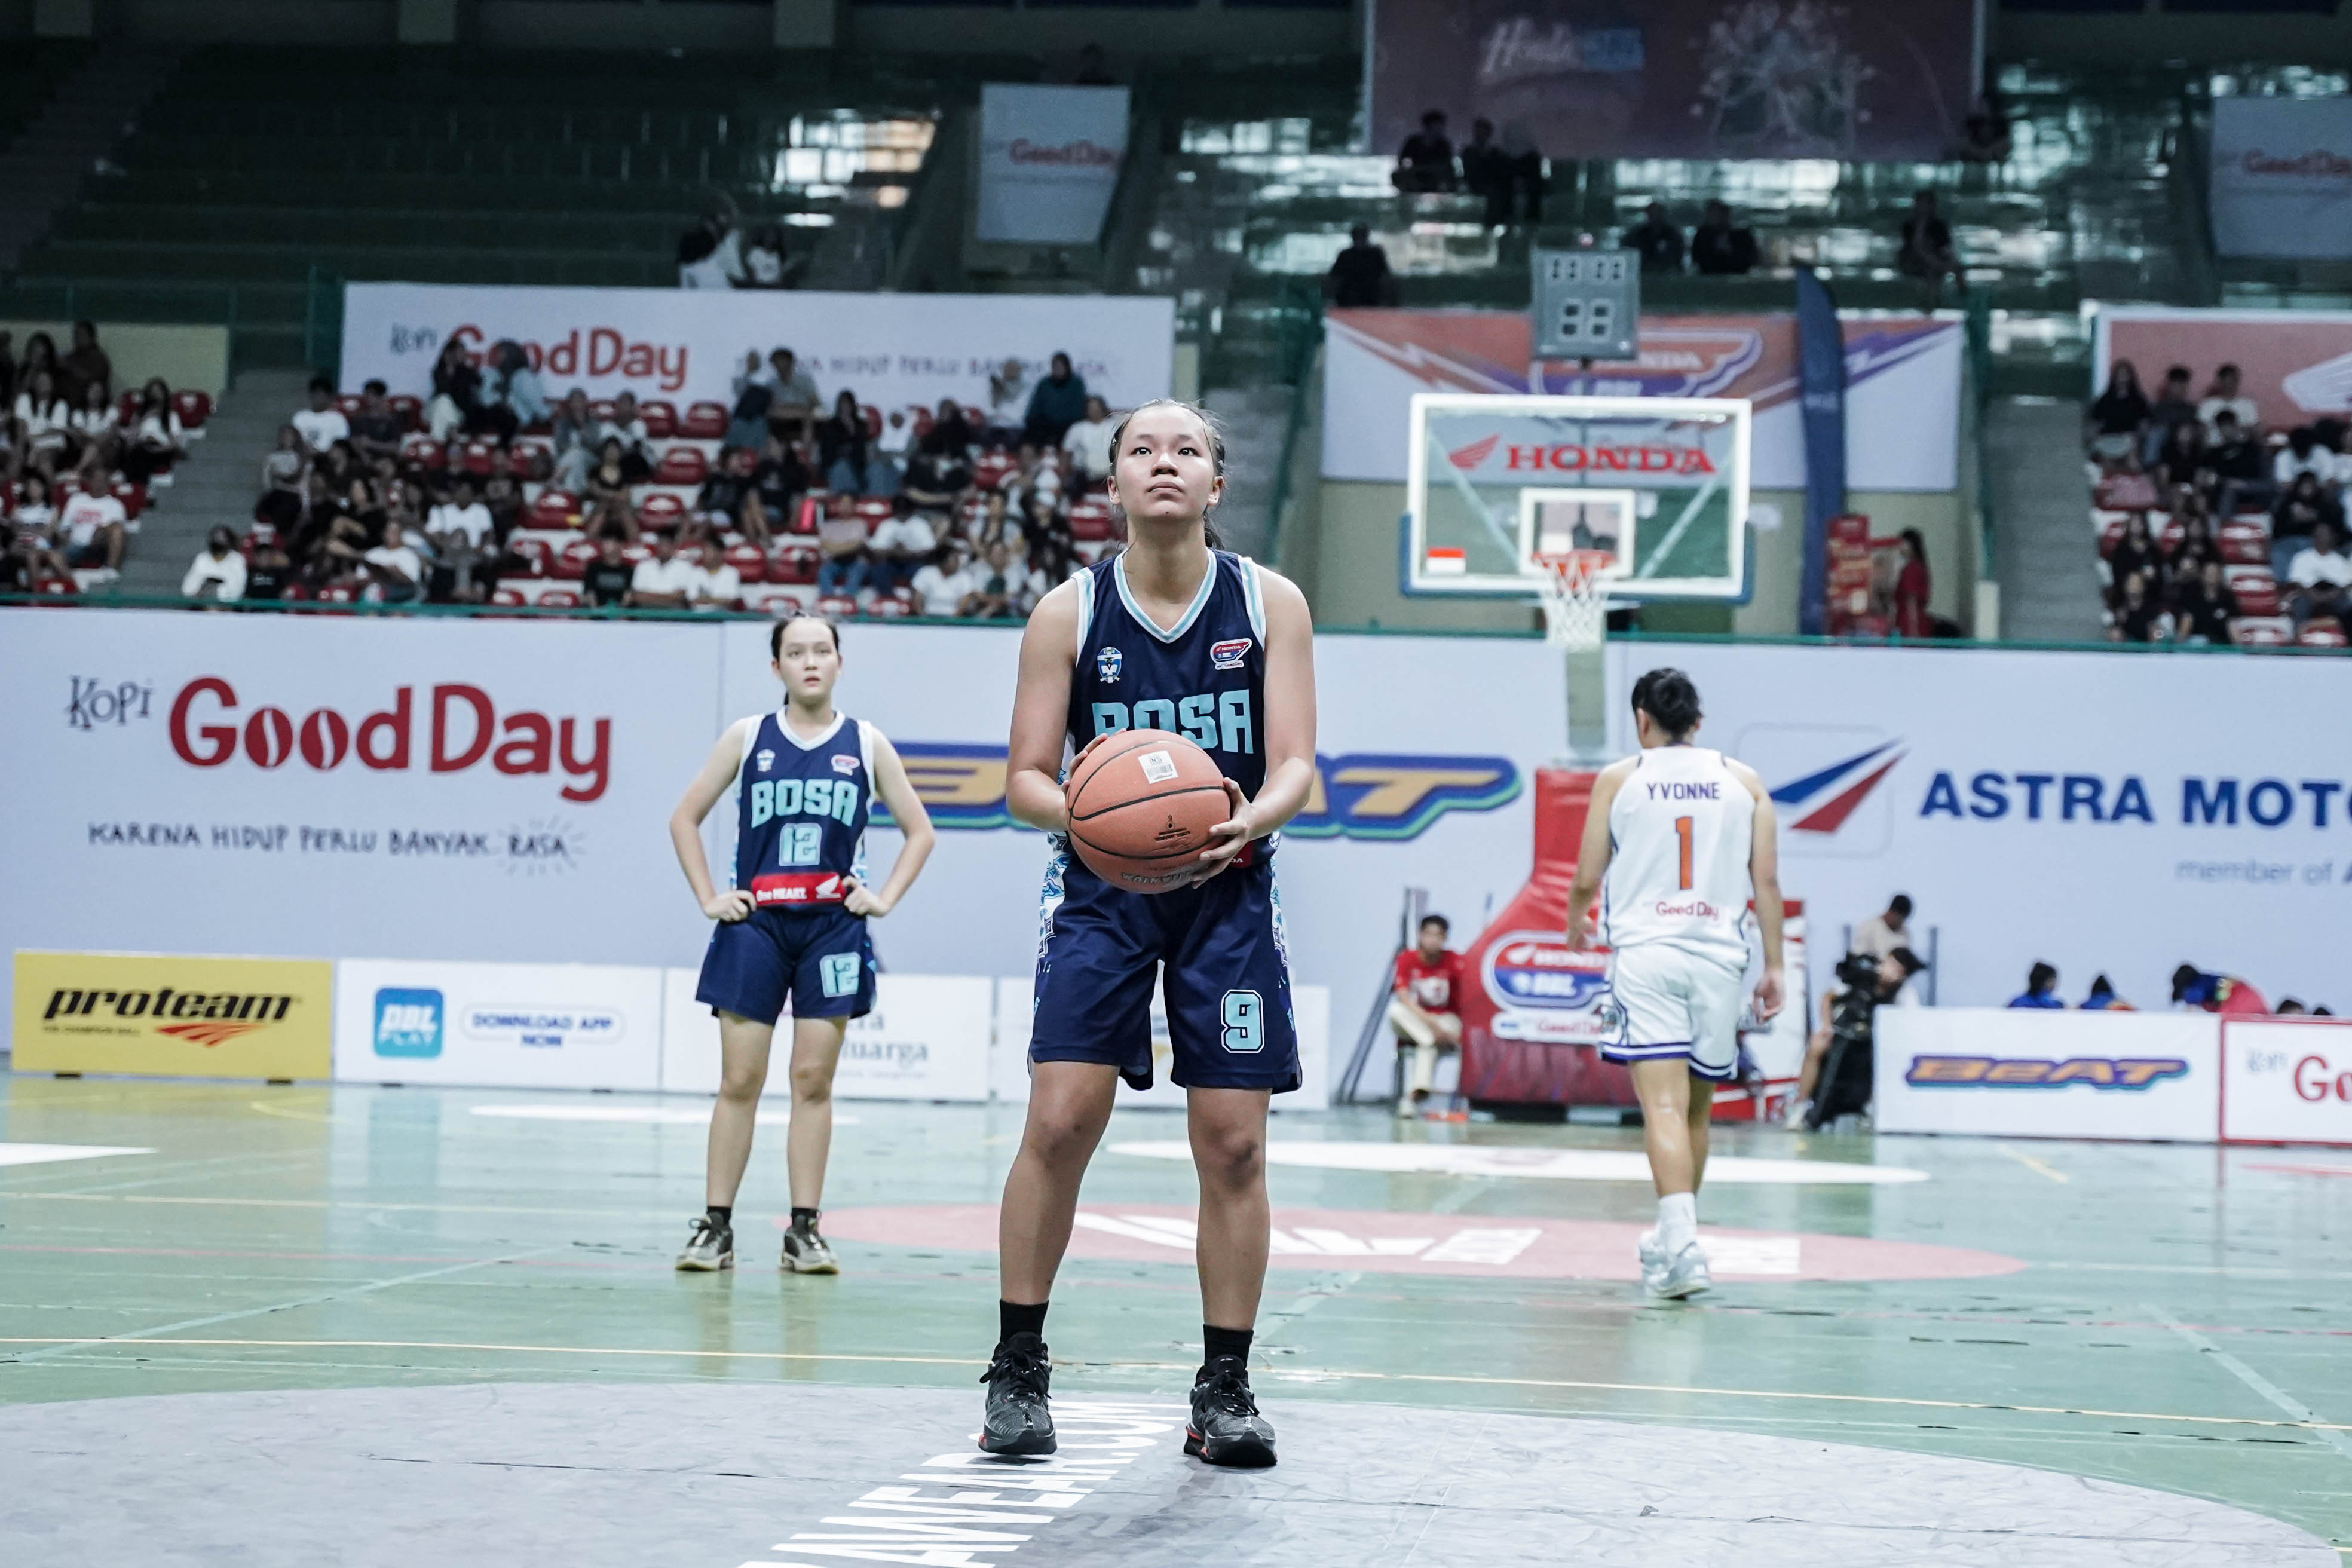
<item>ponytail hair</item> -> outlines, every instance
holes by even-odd
[[[1646,712],[1675,741],[1684,740],[1696,726],[1704,716],[1697,691],[1689,676],[1677,668],[1667,667],[1648,671],[1636,680],[1632,696],[1632,706],[1636,712]]]
[[[1114,429],[1110,444],[1113,469],[1113,498],[1116,506],[1116,463],[1126,428],[1135,416],[1152,407],[1170,406],[1184,409],[1198,418],[1208,435],[1214,475],[1223,479],[1226,471],[1226,449],[1221,426],[1213,415],[1201,405],[1171,397],[1150,399],[1123,414]],[[1223,542],[1213,518],[1217,503],[1213,501],[1202,516],[1204,542],[1211,550],[1223,549]],[[1122,507],[1120,523],[1126,521]]]

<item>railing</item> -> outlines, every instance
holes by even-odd
[[[1298,442],[1312,420],[1313,370],[1323,342],[1323,300],[1318,282],[1286,289],[1280,330],[1283,342],[1281,355],[1282,377],[1292,388],[1268,508],[1268,526],[1264,548],[1268,560],[1278,562],[1284,528],[1294,489],[1293,474],[1299,458]]]

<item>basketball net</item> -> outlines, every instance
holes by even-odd
[[[1598,550],[1578,550],[1538,553],[1533,558],[1539,574],[1549,641],[1572,653],[1595,651],[1601,647],[1605,634],[1608,593],[1602,572],[1616,560],[1612,552]]]

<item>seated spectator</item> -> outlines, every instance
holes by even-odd
[[[826,487],[838,493],[854,495],[884,494],[889,490],[874,487],[867,468],[870,440],[866,417],[853,393],[845,389],[837,395],[832,413],[816,426],[820,470],[825,477]]]
[[[1484,117],[1474,120],[1471,140],[1460,149],[1459,157],[1463,188],[1486,201],[1483,222],[1490,228],[1505,227],[1511,223],[1517,174],[1513,159],[1495,142],[1493,122]]]
[[[350,439],[351,431],[347,418],[335,405],[334,383],[323,376],[316,376],[309,383],[307,407],[293,414],[289,422],[299,431],[313,453],[324,453],[337,442]]]
[[[869,494],[884,495],[895,493],[900,485],[906,464],[913,448],[914,434],[904,409],[893,409],[884,416],[880,432],[874,437],[868,457]]]
[[[1010,447],[1018,444],[1026,417],[1034,384],[1020,359],[1008,356],[989,378],[987,423],[980,434],[981,444],[992,448]]]
[[[728,289],[740,285],[747,275],[740,252],[740,236],[730,213],[715,207],[681,237],[677,252],[679,289]]]
[[[2273,460],[2272,479],[2282,493],[2293,487],[2299,477],[2307,474],[2325,485],[2337,483],[2340,456],[2322,444],[2314,426],[2297,426],[2288,433],[2287,445],[2277,450]]]
[[[426,574],[423,554],[407,539],[399,521],[386,521],[381,544],[365,551],[361,557],[370,580],[379,587],[385,603],[409,603],[422,597]]]
[[[746,353],[742,370],[730,380],[734,400],[721,446],[721,453],[737,448],[757,450],[770,432],[768,416],[775,396],[776,385],[773,374],[764,368],[756,349]]]
[[[1719,200],[1710,200],[1704,205],[1702,220],[1691,237],[1690,258],[1695,271],[1706,276],[1744,276],[1753,270],[1759,259],[1758,243],[1751,228],[1735,224],[1729,206]]]
[[[785,288],[788,269],[786,254],[781,226],[771,224],[762,226],[742,255],[744,275],[739,286],[747,288],[773,289]]]
[[[617,536],[609,534],[600,540],[597,557],[588,564],[583,574],[583,594],[588,605],[599,608],[625,607],[633,585],[635,569],[623,554],[623,543]]]
[[[246,602],[274,602],[282,598],[287,585],[294,577],[292,563],[274,530],[264,531],[255,542],[247,562],[247,574],[243,597]]]
[[[2031,968],[2025,991],[2009,1002],[2006,1006],[2012,1009],[2065,1010],[2066,1005],[2056,993],[2059,975],[2055,967],[2044,962],[2036,962]]]
[[[1896,266],[1902,273],[1925,280],[1925,306],[1932,310],[1939,304],[1942,283],[1946,278],[1959,279],[1961,268],[1948,224],[1938,214],[1937,198],[1931,191],[1916,192],[1910,213],[1902,224]]]
[[[1090,395],[1086,401],[1084,416],[1066,431],[1060,443],[1076,478],[1086,483],[1099,485],[1108,479],[1111,466],[1110,440],[1118,426],[1103,398]]]
[[[2163,384],[2152,404],[2138,451],[2142,467],[2153,468],[2170,440],[2175,426],[2196,421],[2196,404],[2189,395],[2190,373],[2187,366],[2176,364],[2168,368]]]
[[[704,542],[687,600],[693,610],[708,612],[730,611],[738,608],[741,595],[741,583],[738,569],[727,562],[723,546],[714,538]]]
[[[845,507],[822,512],[816,531],[819,558],[816,586],[819,595],[859,595],[866,585],[870,568],[867,531],[864,521]]]
[[[2219,485],[2214,511],[2224,519],[2236,515],[2242,506],[2261,507],[2267,504],[2270,494],[2265,460],[2259,434],[2242,425],[2233,412],[2226,408],[2218,412],[2211,426],[2212,438],[2205,452],[2206,465]]]
[[[2230,623],[2240,614],[2236,595],[2227,584],[2223,565],[2218,557],[2204,558],[2191,574],[2182,574],[2174,603],[2175,626],[2179,638],[2186,643],[2230,647],[2234,640]]]
[[[961,542],[950,540],[938,550],[936,559],[926,563],[912,574],[911,583],[918,613],[928,617],[949,618],[958,616],[973,593],[974,583],[968,566],[968,554]]]
[[[63,497],[58,510],[57,530],[68,566],[75,570],[100,570],[110,575],[118,571],[127,544],[128,517],[123,502],[114,495],[103,459],[94,452],[83,461],[78,475],[78,489]]]
[[[1369,225],[1359,222],[1350,227],[1350,244],[1336,257],[1324,280],[1324,291],[1335,308],[1378,308],[1394,304],[1396,287],[1384,248],[1370,240]]]
[[[2206,454],[2205,426],[2192,418],[2172,421],[2153,467],[2155,480],[2168,490],[2185,486],[2205,495],[2218,488]]]
[[[628,596],[629,607],[643,609],[679,609],[687,607],[699,583],[699,567],[692,561],[679,555],[669,535],[656,532],[652,539],[652,556],[636,563]]]
[[[361,408],[347,419],[349,437],[355,450],[371,463],[381,458],[399,458],[404,430],[400,414],[389,405],[387,385],[382,379],[371,379],[363,384]]]
[[[1029,541],[1028,563],[1034,603],[1074,574],[1079,565],[1075,553],[1074,542],[1065,520],[1057,531],[1041,536],[1033,534]]]
[[[459,428],[472,428],[479,416],[481,375],[470,360],[462,342],[453,339],[445,343],[431,371],[432,394],[425,407],[425,425],[432,440],[445,444]]]
[[[919,508],[943,511],[953,507],[972,482],[972,470],[961,453],[919,451],[910,461],[900,489]]]
[[[650,437],[633,392],[625,389],[614,399],[612,415],[599,426],[599,448],[616,441],[621,447],[620,465],[632,484],[644,483],[651,478],[655,460]]]
[[[61,395],[77,407],[82,404],[89,387],[96,385],[110,405],[113,395],[110,361],[99,343],[97,331],[92,321],[80,321],[74,323],[71,331],[71,348],[58,363],[58,385]]]
[[[2084,999],[2079,1005],[2082,1011],[2136,1011],[2131,1005],[2117,994],[2107,976],[2102,973],[2095,976]]]
[[[1645,275],[1677,275],[1682,271],[1685,250],[1685,236],[1670,219],[1664,205],[1653,200],[1645,209],[1643,222],[1624,232],[1622,246],[1640,252],[1640,271]]]
[[[965,415],[962,406],[952,398],[942,398],[934,415],[930,429],[918,443],[916,451],[950,457],[960,461],[965,458],[977,437]]]
[[[1047,449],[1058,448],[1068,429],[1087,416],[1089,396],[1084,378],[1076,373],[1067,353],[1057,352],[1050,357],[1048,375],[1034,385],[1026,406],[1022,435],[1024,444]]]
[[[869,585],[877,595],[887,596],[914,575],[919,566],[932,556],[940,542],[930,521],[918,511],[912,496],[903,493],[893,500],[893,515],[877,527],[867,542]],[[952,615],[956,612],[952,605],[940,614]]]
[[[740,447],[722,452],[719,465],[709,472],[690,511],[690,519],[710,537],[745,531],[743,520],[755,489],[752,475],[755,467],[754,453]]]
[[[1964,139],[1958,153],[1963,160],[1983,163],[2005,163],[2012,152],[2012,140],[2008,118],[1990,93],[1980,94],[1964,122]]]
[[[2145,644],[2169,641],[2171,620],[2158,597],[2150,591],[2147,575],[2134,572],[2121,578],[2120,600],[2110,619],[2109,641]]]
[[[502,341],[492,347],[488,358],[489,371],[481,383],[478,405],[467,426],[473,432],[490,435],[502,447],[509,445],[520,431],[548,420],[549,409],[541,382],[523,348],[511,341]]]
[[[2233,363],[2224,363],[2218,368],[2211,384],[2197,407],[2197,416],[2218,440],[2220,417],[2224,412],[2231,416],[2241,431],[2258,436],[2261,426],[2260,410],[2252,399],[2242,395],[2241,368]]]
[[[2196,576],[2207,560],[2219,563],[2221,558],[2206,510],[2192,492],[2182,492],[2190,504],[2174,510],[2173,520],[2180,528],[2178,542],[2157,541],[2164,557],[2166,582],[2177,585]]]
[[[247,563],[239,552],[235,532],[224,526],[212,529],[205,549],[197,553],[184,575],[181,590],[182,597],[232,604],[243,599],[247,581]]]
[[[1407,193],[1452,191],[1458,184],[1454,148],[1446,133],[1447,116],[1441,110],[1433,108],[1422,116],[1420,132],[1409,137],[1401,147],[1391,178],[1397,190]]]
[[[72,460],[78,464],[92,454],[105,463],[110,471],[118,468],[121,436],[116,406],[103,384],[93,382],[85,384],[81,401],[70,413],[68,422],[73,439]]]
[[[525,501],[520,487],[509,472],[495,470],[483,481],[479,502],[489,513],[493,531],[492,544],[500,544],[521,522]]]
[[[815,379],[799,363],[793,350],[779,347],[771,353],[768,382],[772,395],[766,416],[772,431],[786,440],[812,440],[821,396]]]
[[[126,477],[136,482],[145,483],[169,471],[186,452],[185,434],[167,384],[160,378],[151,379],[142,390],[140,403],[123,436],[120,461]]]
[[[2120,458],[2137,452],[2141,430],[2150,417],[2151,405],[2140,384],[2133,361],[2119,358],[2111,367],[2107,384],[2090,406],[2088,438],[2092,450],[2100,457]]]
[[[25,375],[14,405],[14,416],[19,431],[26,464],[53,478],[67,467],[74,447],[71,405],[57,393],[54,374],[47,369],[37,369]]]
[[[615,437],[601,440],[597,466],[590,473],[583,490],[583,529],[592,540],[611,532],[631,545],[638,542],[639,524],[631,499],[632,481],[628,476],[623,443]]]
[[[2306,470],[2299,473],[2288,484],[2272,511],[2271,552],[2274,575],[2284,582],[2290,571],[2294,558],[2305,547],[2320,522],[2334,523],[2341,536],[2344,517],[2339,502],[2326,492],[2318,476]]]
[[[1026,564],[1012,543],[1000,540],[983,552],[982,562],[965,573],[971,588],[956,612],[963,617],[990,619],[1016,618],[1025,616],[1032,601]]]
[[[2323,520],[2314,528],[2309,543],[2294,557],[2285,580],[2292,587],[2288,607],[2298,633],[2314,618],[2332,619],[2352,636],[2352,620],[2346,617],[2352,605],[2352,560],[2341,549],[2341,537],[2336,523]]]
[[[28,471],[16,485],[16,504],[8,513],[8,556],[13,563],[12,577],[26,584],[42,577],[65,578],[69,569],[58,548],[57,516],[49,478],[37,471]]]
[[[552,416],[553,468],[551,480],[556,487],[574,495],[581,494],[597,460],[601,426],[584,388],[573,387]]]
[[[1414,948],[1397,953],[1393,984],[1386,1013],[1386,1024],[1401,1044],[1410,1043],[1414,1048],[1412,1063],[1396,1112],[1404,1118],[1419,1115],[1431,1095],[1439,1054],[1460,1048],[1462,1036],[1461,1000],[1468,993],[1469,969],[1462,954],[1447,950],[1450,924],[1443,915],[1431,914],[1420,921]]]
[[[478,499],[475,479],[470,474],[459,474],[453,483],[451,500],[431,508],[424,531],[445,569],[450,574],[449,596],[458,603],[478,603],[487,598],[490,576],[485,563],[495,563],[501,548],[489,509]]]
[[[770,436],[764,440],[762,454],[751,472],[751,488],[746,494],[741,517],[743,531],[753,542],[764,545],[776,534],[796,529],[800,500],[812,486],[813,479],[796,447]]]

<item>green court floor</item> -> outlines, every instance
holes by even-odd
[[[743,1266],[730,1275],[677,1276],[668,1264],[699,1202],[705,1100],[37,1078],[0,1079],[0,1162],[24,1144],[148,1151],[0,1164],[0,1402],[66,1402],[152,1394],[502,1382],[887,1384],[965,1391],[972,1400],[994,1330],[993,1233],[964,1217],[899,1242],[856,1239],[859,1211],[992,1205],[1021,1127],[1020,1109],[844,1102],[826,1209],[846,1270],[833,1279],[778,1275],[773,1217],[784,1208],[781,1125],[765,1126],[736,1219]],[[1621,1279],[1405,1271],[1337,1253],[1274,1269],[1259,1329],[1258,1392],[1277,1424],[1286,1397],[1609,1418],[1965,1456],[2130,1482],[2239,1504],[2352,1547],[2352,1152],[1793,1134],[1719,1129],[1718,1155],[1909,1168],[1928,1178],[1885,1184],[1777,1179],[1709,1184],[1701,1225],[1823,1237],[1862,1237],[2002,1255],[2021,1270],[1907,1279],[1728,1278],[1691,1305],[1651,1305]],[[1276,1118],[1275,1144],[1428,1145],[1526,1152],[1461,1173],[1276,1163],[1269,1177],[1277,1210],[1402,1214],[1508,1236],[1517,1223],[1647,1221],[1653,1205],[1641,1181],[1516,1174],[1548,1150],[1635,1151],[1637,1131],[1583,1127],[1409,1122],[1365,1110]],[[1063,1276],[1048,1326],[1059,1396],[1177,1394],[1198,1356],[1198,1303],[1187,1254],[1076,1257]],[[1137,1110],[1118,1117],[1086,1192],[1088,1209],[1190,1209],[1190,1168],[1108,1146],[1182,1138],[1179,1118]]]

